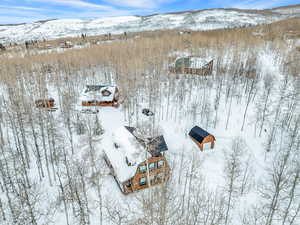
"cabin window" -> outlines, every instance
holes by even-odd
[[[158,163],[158,168],[163,168],[164,166],[164,160],[159,160]]]
[[[131,182],[129,181],[127,182],[125,183],[127,184],[125,184],[127,188],[130,188],[131,186]]]
[[[138,167],[140,168],[139,169],[141,173],[145,173],[147,169],[146,165],[142,165]]]
[[[165,174],[163,173],[158,173],[156,176],[156,182],[158,182],[164,180],[164,178]]]
[[[149,170],[151,171],[156,169],[156,163],[154,162],[152,163],[150,163],[149,166]]]
[[[155,183],[156,181],[156,176],[154,175],[150,175],[149,178],[151,184]]]
[[[143,186],[141,185],[146,185],[146,177],[141,177],[139,181],[140,185]]]
[[[111,95],[111,92],[108,90],[103,90],[102,93],[103,96],[107,96],[106,97]]]

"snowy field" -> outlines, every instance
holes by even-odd
[[[204,51],[207,57],[216,59],[213,75],[207,77],[169,74],[165,69],[158,74],[146,68],[144,76],[126,77],[128,83],[123,83],[118,79],[115,71],[103,72],[103,68],[99,67],[78,71],[71,75],[64,72],[18,76],[17,83],[11,84],[9,80],[1,85],[1,104],[0,127],[1,152],[0,159],[0,224],[7,225],[14,224],[55,225],[88,224],[92,225],[135,224],[175,225],[179,224],[224,225],[300,225],[300,161],[299,157],[300,135],[300,81],[299,76],[293,76],[286,71],[284,65],[284,57],[290,54],[290,47],[284,52],[269,44],[241,52],[237,63],[233,52],[228,51],[220,58],[215,50]],[[136,127],[151,136],[163,134],[169,149],[165,154],[171,168],[171,178],[166,184],[157,186],[125,196],[121,192],[109,171],[103,159],[104,142],[110,141],[112,131],[124,125]],[[120,86],[123,102],[119,108],[99,107],[99,114],[83,114],[79,105],[80,96],[86,84],[108,84]],[[215,136],[216,140],[215,147],[201,152],[187,135],[191,128],[196,124]],[[52,112],[36,109],[32,103],[39,97],[54,97],[58,111]],[[144,107],[154,112],[154,116],[146,116],[141,112]],[[183,56],[187,53],[179,51],[168,55]],[[249,64],[248,59],[256,55],[256,60]],[[136,22],[137,18],[129,17],[128,22]],[[93,23],[105,23],[105,19]],[[117,19],[109,22],[118,23]]]

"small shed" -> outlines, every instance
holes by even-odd
[[[204,149],[204,145],[207,143],[210,143],[210,148],[213,149],[214,147],[215,137],[206,131],[201,128],[197,126],[194,126],[189,133],[190,138],[197,144],[201,151],[205,150]]]
[[[59,45],[60,45],[61,48],[72,48],[74,46],[72,42],[70,41],[61,41]]]
[[[37,108],[53,108],[55,103],[55,100],[53,98],[49,98],[47,99],[39,99],[35,101],[35,104]]]

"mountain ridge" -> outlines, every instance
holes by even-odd
[[[21,42],[30,39],[53,39],[65,37],[73,37],[80,36],[81,33],[85,33],[88,35],[98,35],[110,33],[118,34],[125,32],[138,32],[156,30],[181,29],[198,30],[208,30],[229,28],[267,24],[289,18],[300,17],[300,4],[269,9],[257,10],[228,8],[206,9],[155,14],[144,16],[127,16],[111,17],[88,19],[49,19],[26,24],[6,25],[1,25],[0,30],[0,42],[4,43],[11,42]]]

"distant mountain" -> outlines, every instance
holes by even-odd
[[[145,16],[127,16],[92,19],[60,19],[40,21],[28,24],[10,25],[4,25],[0,26],[0,42],[18,42],[31,39],[52,39],[64,37],[73,37],[80,36],[81,33],[85,33],[88,35],[97,35],[111,33],[135,32],[166,29],[176,29],[205,30],[229,28],[244,26],[251,26],[270,23],[284,19],[294,17],[300,17],[300,4],[271,9],[259,10],[224,9],[209,9],[193,11],[175,12]]]

